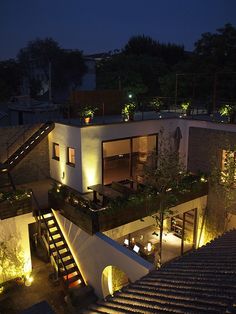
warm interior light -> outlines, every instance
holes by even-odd
[[[147,248],[148,252],[151,252],[152,248],[152,245],[149,241],[147,244]]]

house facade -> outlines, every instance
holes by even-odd
[[[89,207],[94,198],[96,192],[100,201],[102,193],[93,189],[99,185],[105,192],[112,190],[114,195],[120,195],[118,191],[113,190],[113,183],[124,185],[128,182],[138,182],[142,184],[144,167],[149,163],[152,152],[158,153],[161,148],[161,142],[168,138],[171,146],[178,150],[180,158],[186,168],[195,174],[199,172],[210,173],[212,161],[216,161],[216,167],[222,167],[224,151],[230,149],[234,152],[234,143],[236,143],[236,129],[234,125],[189,119],[172,118],[94,125],[87,125],[79,126],[60,123],[54,123],[47,129],[40,126],[40,132],[32,132],[11,156],[2,155],[2,172],[10,171],[13,181],[16,173],[18,178],[24,177],[24,184],[49,178],[57,185],[58,193],[61,186],[65,186],[72,191],[69,198],[66,194],[65,199],[59,199],[57,206],[51,203],[44,210],[50,210],[43,219],[42,223],[49,241],[44,241],[50,256],[58,255],[63,267],[63,275],[70,279],[70,270],[76,272],[75,281],[80,284],[91,285],[99,297],[105,297],[114,291],[111,278],[120,270],[125,274],[126,282],[124,278],[123,283],[132,282],[147,274],[154,268],[153,260],[150,253],[155,257],[155,249],[158,244],[158,237],[149,237],[150,233],[157,233],[158,228],[151,215],[145,212],[139,212],[134,208],[121,211],[116,218],[115,212],[105,215],[106,207],[94,208]],[[189,197],[181,200],[171,208],[172,212],[164,222],[164,248],[166,261],[175,257],[177,251],[179,255],[193,248],[200,246],[204,243],[204,223],[206,208],[209,207],[207,190],[202,190]],[[26,173],[24,163],[28,157],[30,164],[33,160],[43,171],[38,172],[32,168],[32,173]],[[8,221],[13,217],[3,217],[0,222],[2,229],[7,230]],[[235,227],[235,215],[232,211],[228,228]],[[82,198],[87,201],[85,210],[77,210]],[[39,209],[34,206],[34,217],[41,217]],[[29,235],[24,248],[29,256]],[[73,266],[66,270],[66,266],[73,257]],[[20,212],[18,217],[28,215]],[[45,136],[40,140],[39,133]],[[42,159],[39,155],[41,146]],[[56,265],[60,272],[60,264]],[[31,153],[25,152],[28,148]],[[13,166],[17,160],[17,165]]]

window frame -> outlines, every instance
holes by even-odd
[[[52,155],[52,159],[59,161],[60,161],[60,145],[57,143],[53,142]],[[56,147],[58,147],[58,152],[59,156],[56,155]]]
[[[75,148],[73,147],[67,147],[67,165],[72,166],[70,167],[75,167],[76,160],[75,159],[75,154],[76,156],[75,152]],[[70,150],[74,150],[74,163],[70,161]]]
[[[104,154],[103,150],[104,146],[103,144],[109,142],[114,142],[122,140],[129,140],[130,144],[130,153],[129,151],[130,159],[130,164],[129,168],[130,176],[132,179],[133,171],[133,162],[132,158],[133,150],[133,139],[143,137],[155,136],[156,138],[156,148],[155,150],[157,155],[158,155],[159,147],[158,148],[159,140],[159,133],[157,132],[155,133],[151,133],[140,135],[131,136],[122,138],[109,139],[101,141],[101,148],[102,166],[102,184],[104,184],[104,176],[105,178],[104,171],[105,166],[104,163]]]

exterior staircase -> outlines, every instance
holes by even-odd
[[[33,148],[37,145],[53,130],[55,126],[53,122],[47,122],[44,124],[32,135],[12,154],[8,158],[5,162],[1,164],[1,172],[8,171],[8,172],[14,168]]]
[[[65,285],[68,288],[76,287],[85,285],[83,278],[64,237],[56,220],[52,212],[48,212],[40,215],[41,223],[41,227],[42,237],[45,244],[48,250],[52,265],[54,266],[58,278],[62,278]]]
[[[7,190],[11,189],[16,190],[10,171],[37,145],[53,130],[54,126],[55,126],[53,122],[47,122],[41,126],[27,139],[20,145],[19,146],[10,156],[8,156],[6,161],[2,163],[0,163],[0,176],[1,174],[0,183],[0,190]],[[20,143],[21,143],[22,138],[22,134],[20,134],[18,138]],[[9,150],[8,149],[12,144],[10,144],[7,148],[7,152]],[[14,139],[14,145],[17,140],[18,139]]]

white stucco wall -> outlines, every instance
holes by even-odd
[[[81,189],[82,174],[81,167],[81,129],[77,127],[61,124],[56,123],[53,131],[49,135],[49,150],[50,170],[50,174],[52,178],[77,190]],[[75,168],[67,164],[67,148],[69,147],[75,148]],[[53,143],[58,143],[60,151],[60,159],[59,161],[52,158],[53,154]],[[64,173],[64,179],[63,176],[63,171]]]
[[[104,269],[110,265],[115,266],[126,273],[131,282],[135,281],[146,274],[153,269],[153,265],[149,263],[133,252],[121,246],[113,240],[101,233],[98,233],[92,236],[88,234],[77,226],[64,217],[57,211],[53,211],[56,218],[74,257],[85,281],[94,288],[98,297],[103,297],[102,284],[102,274]]]
[[[164,129],[165,137],[170,135],[172,140],[176,129],[178,126],[182,134],[179,151],[184,164],[187,165],[188,155],[189,129],[191,127],[205,128],[235,132],[236,128],[234,125],[187,119],[179,119],[162,119],[156,120],[136,121],[128,123],[119,123],[100,125],[92,125],[81,127],[70,126],[56,123],[55,128],[49,135],[49,152],[51,177],[58,181],[84,193],[88,192],[87,186],[102,183],[102,141],[126,138],[136,136],[141,136],[153,134],[159,134],[161,129]],[[72,147],[76,149],[76,166],[72,167],[66,164],[67,160],[67,147]],[[60,144],[60,161],[52,159],[52,142]],[[62,172],[66,173],[63,180],[62,177]]]
[[[23,215],[22,215],[2,220],[0,220],[0,241],[6,239],[7,239],[13,235],[15,243],[19,246],[21,252],[23,253],[25,262],[24,270],[26,273],[30,273],[32,269],[31,255],[30,248],[29,232],[28,225],[35,222],[35,220],[31,213]]]
[[[129,137],[142,136],[153,134],[158,134],[161,128],[164,128],[167,137],[169,135],[173,136],[176,126],[178,119],[160,120],[139,121],[130,123],[120,123],[105,125],[93,126],[85,127],[81,129],[81,133],[82,165],[82,192],[88,192],[87,187],[90,185],[102,183],[102,141],[106,141],[116,139],[120,139]]]

